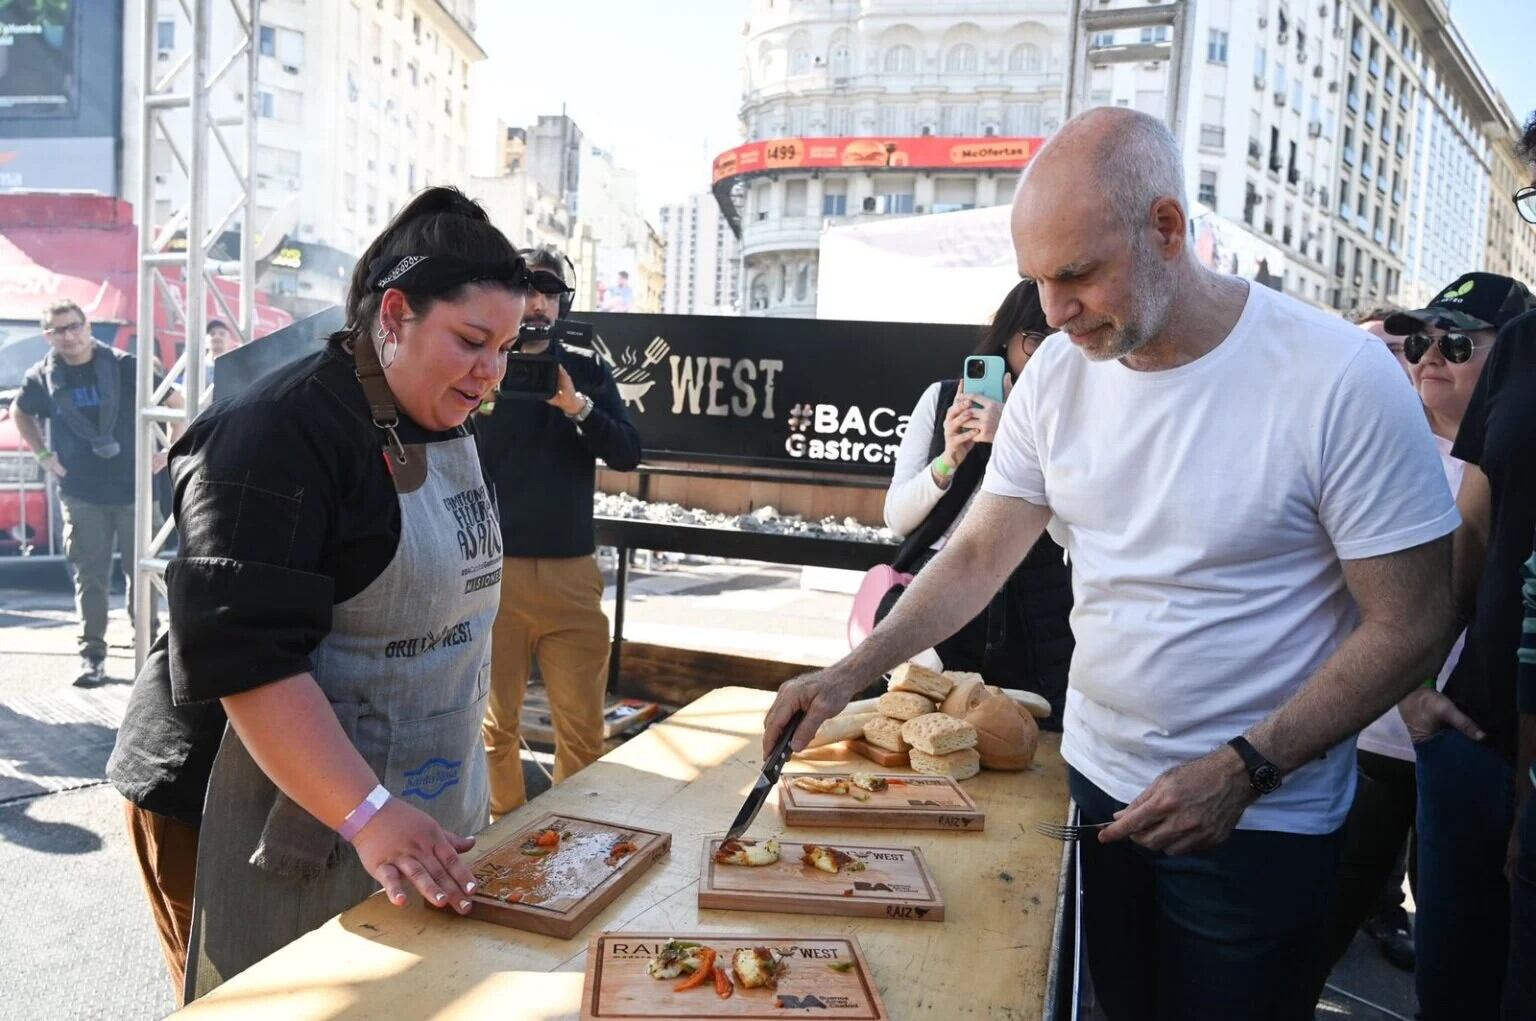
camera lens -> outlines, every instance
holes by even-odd
[[[967,378],[974,379],[980,379],[985,377],[985,368],[984,364],[978,361],[972,361],[967,363],[966,372]]]

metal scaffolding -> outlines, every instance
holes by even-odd
[[[254,323],[255,153],[255,103],[258,60],[259,0],[139,0],[141,33],[138,222],[137,426],[135,448],[135,515],[133,553],[133,620],[153,620],[165,591],[166,548],[175,526],[169,516],[157,523],[153,461],[208,400],[203,347],[210,300],[243,343],[250,339]],[[159,49],[158,24],[180,18],[190,27],[190,47],[176,55]],[[241,240],[237,264],[213,264],[209,255],[225,233],[238,227]],[[211,222],[207,206],[213,184],[228,185],[234,200]],[[170,365],[158,366],[164,333],[180,332],[186,343]],[[238,279],[237,309],[212,282],[216,268]],[[149,651],[150,627],[135,627],[135,663],[141,667]],[[156,150],[167,153],[174,167],[156,179]],[[215,25],[218,36],[234,43],[215,55]]]
[[[1091,5],[1090,0],[1076,0],[1071,5],[1065,116],[1069,118],[1089,107],[1089,77],[1092,66],[1125,63],[1168,64],[1165,121],[1176,138],[1182,139],[1186,105],[1184,101],[1191,84],[1195,0],[1182,0],[1137,7],[1104,9]],[[1137,44],[1100,45],[1101,35],[1118,30],[1169,27],[1169,37]]]

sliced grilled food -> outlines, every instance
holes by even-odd
[[[717,864],[757,867],[771,865],[779,861],[780,855],[779,841],[774,837],[764,842],[738,839],[725,840],[720,846],[713,857]]]
[[[674,979],[686,974],[692,975],[702,966],[704,959],[704,947],[698,943],[674,940],[664,945],[660,953],[651,959],[647,967],[650,975],[653,979],[662,980]]]
[[[841,776],[827,777],[804,776],[795,778],[794,783],[799,789],[814,793],[830,794],[839,795],[849,793],[849,779]]]
[[[824,872],[835,874],[845,870],[852,872],[864,870],[866,866],[846,853],[828,846],[807,844],[802,847],[802,862]]]
[[[738,985],[745,988],[775,988],[779,977],[784,969],[783,959],[773,950],[762,946],[758,947],[737,949],[732,956],[731,966]]]

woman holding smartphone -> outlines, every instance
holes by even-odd
[[[989,683],[1036,692],[1050,700],[1054,714],[1043,724],[1059,729],[1064,703],[1069,663],[1074,643],[1068,620],[1072,605],[1070,574],[1062,548],[1044,534],[985,611],[935,650],[945,669],[981,673]],[[932,383],[914,407],[898,454],[884,510],[887,526],[905,536],[921,525],[952,485],[973,484],[980,477],[1001,420],[1002,402],[965,390],[965,378]],[[973,355],[1001,357],[1005,368],[1001,386],[1004,398],[1046,336],[1051,333],[1033,281],[1022,281],[1011,290],[982,334]],[[945,545],[947,531],[918,565],[924,564]],[[960,469],[972,461],[979,461],[962,473]]]
[[[346,306],[348,325],[324,347],[205,412],[171,451],[181,552],[166,571],[170,626],[139,674],[108,772],[128,801],[128,822],[173,973],[186,954],[186,997],[198,996],[383,886],[391,902],[403,906],[412,887],[430,904],[468,913],[473,878],[459,857],[487,821],[487,779],[481,737],[502,562],[500,532],[467,420],[500,382],[523,315],[529,273],[514,248],[476,205],[454,189],[432,188],[413,199],[370,246],[354,270]]]

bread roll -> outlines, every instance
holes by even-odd
[[[1003,693],[988,696],[966,714],[965,721],[974,727],[978,735],[976,746],[983,769],[1014,771],[1028,769],[1033,763],[1039,738],[1039,730],[1034,718],[1025,708]]]
[[[877,700],[877,709],[881,715],[897,720],[905,721],[935,711],[935,703],[927,698],[910,692],[888,692]]]
[[[977,704],[988,696],[985,683],[978,675],[972,675],[966,679],[957,682],[943,702],[941,711],[950,716],[962,718]]]
[[[943,755],[932,755],[913,748],[910,753],[911,767],[916,773],[943,776],[949,776],[957,780],[963,780],[974,776],[980,771],[980,757],[974,748],[966,748]]]
[[[1016,689],[990,689],[1003,693],[1025,708],[1035,718],[1046,718],[1052,715],[1051,704],[1043,696],[1033,692]]]
[[[878,716],[864,724],[864,739],[871,745],[894,752],[906,752],[909,747],[901,735],[902,722],[882,716]]]
[[[942,701],[953,687],[953,682],[947,677],[911,662],[900,664],[892,674],[888,689],[893,692],[900,691],[916,693],[937,702]]]
[[[863,736],[864,726],[868,721],[881,717],[877,711],[859,714],[837,716],[823,722],[812,739],[807,745],[807,749],[815,748],[842,741]]]
[[[904,724],[901,730],[902,738],[914,749],[933,755],[940,755],[976,746],[978,736],[976,729],[966,721],[942,713],[934,712],[913,719]]]

